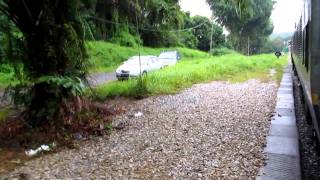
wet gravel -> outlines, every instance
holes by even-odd
[[[298,85],[298,81],[296,75],[294,78],[294,87],[295,107],[297,124],[300,138],[299,146],[300,146],[301,167],[302,175],[302,179],[309,180],[319,180],[320,178],[320,151],[316,147],[315,141],[313,137],[312,136],[312,125],[307,125],[304,109],[304,105],[302,99],[302,92],[299,86]]]
[[[127,112],[120,116],[115,117],[112,134],[81,143],[79,149],[68,150],[55,154],[41,157],[29,162],[4,177],[16,177],[20,175],[33,179],[142,179],[254,179],[265,160],[263,149],[266,143],[266,137],[270,124],[270,119],[275,107],[277,85],[273,83],[263,83],[252,80],[244,83],[231,84],[224,82],[218,82],[196,85],[180,94],[147,98],[133,103],[127,106]],[[138,116],[137,112],[141,112],[142,116]]]

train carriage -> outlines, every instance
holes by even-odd
[[[301,16],[297,24],[296,25],[296,29],[293,36],[291,46],[291,57],[293,64],[294,71],[297,73],[303,92],[305,101],[305,106],[306,112],[309,117],[314,129],[314,133],[320,141],[320,116],[319,111],[320,83],[320,0],[303,0],[303,6]]]

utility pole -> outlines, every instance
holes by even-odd
[[[210,46],[210,52],[212,50],[213,46],[213,32],[214,24],[213,20],[214,22],[213,14],[212,12],[212,15],[211,20],[212,18],[211,22],[212,24],[211,33]]]
[[[138,78],[142,79],[142,73],[141,64],[142,66],[141,62],[141,58],[140,45],[140,41],[138,41],[138,53],[139,61],[139,65],[140,75],[139,73],[140,77]],[[136,22],[136,29],[137,33],[139,36],[140,38],[139,31],[139,25],[138,16],[136,12],[135,14],[136,18],[135,16]],[[138,4],[138,0],[136,0],[136,4]]]
[[[248,35],[247,46],[248,50],[247,51],[247,55],[250,56],[250,37]]]

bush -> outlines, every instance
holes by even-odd
[[[0,64],[0,89],[4,88],[15,81],[15,75],[13,67],[7,64]]]
[[[115,34],[111,39],[111,43],[112,42],[119,45],[129,47],[138,47],[139,44],[142,44],[142,41],[139,36],[131,34],[129,29],[128,26],[123,26],[119,28]]]
[[[13,67],[8,64],[0,64],[0,72],[3,73],[10,74],[8,73],[13,73],[14,71]]]
[[[135,88],[134,87],[135,93],[134,93],[135,98],[141,99],[142,98],[147,97],[145,96],[149,94],[149,92],[147,86],[147,80],[146,76],[141,76],[143,77],[139,77],[137,80]]]
[[[221,48],[215,48],[210,51],[210,54],[214,56],[220,56],[228,54],[234,53],[234,51],[230,49],[223,47]]]
[[[191,49],[196,49],[198,44],[198,39],[193,35],[191,31],[187,31],[185,32],[181,32],[180,37],[181,41],[180,39],[182,45],[184,45],[181,47],[193,48]]]

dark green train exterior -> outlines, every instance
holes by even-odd
[[[320,141],[320,116],[319,112],[320,83],[320,0],[303,0],[303,8],[299,22],[296,25],[296,29],[293,36],[291,46],[291,58],[293,63],[293,67],[299,78],[304,94],[307,112],[306,113],[310,115],[310,123],[311,121],[315,131],[315,134]]]

